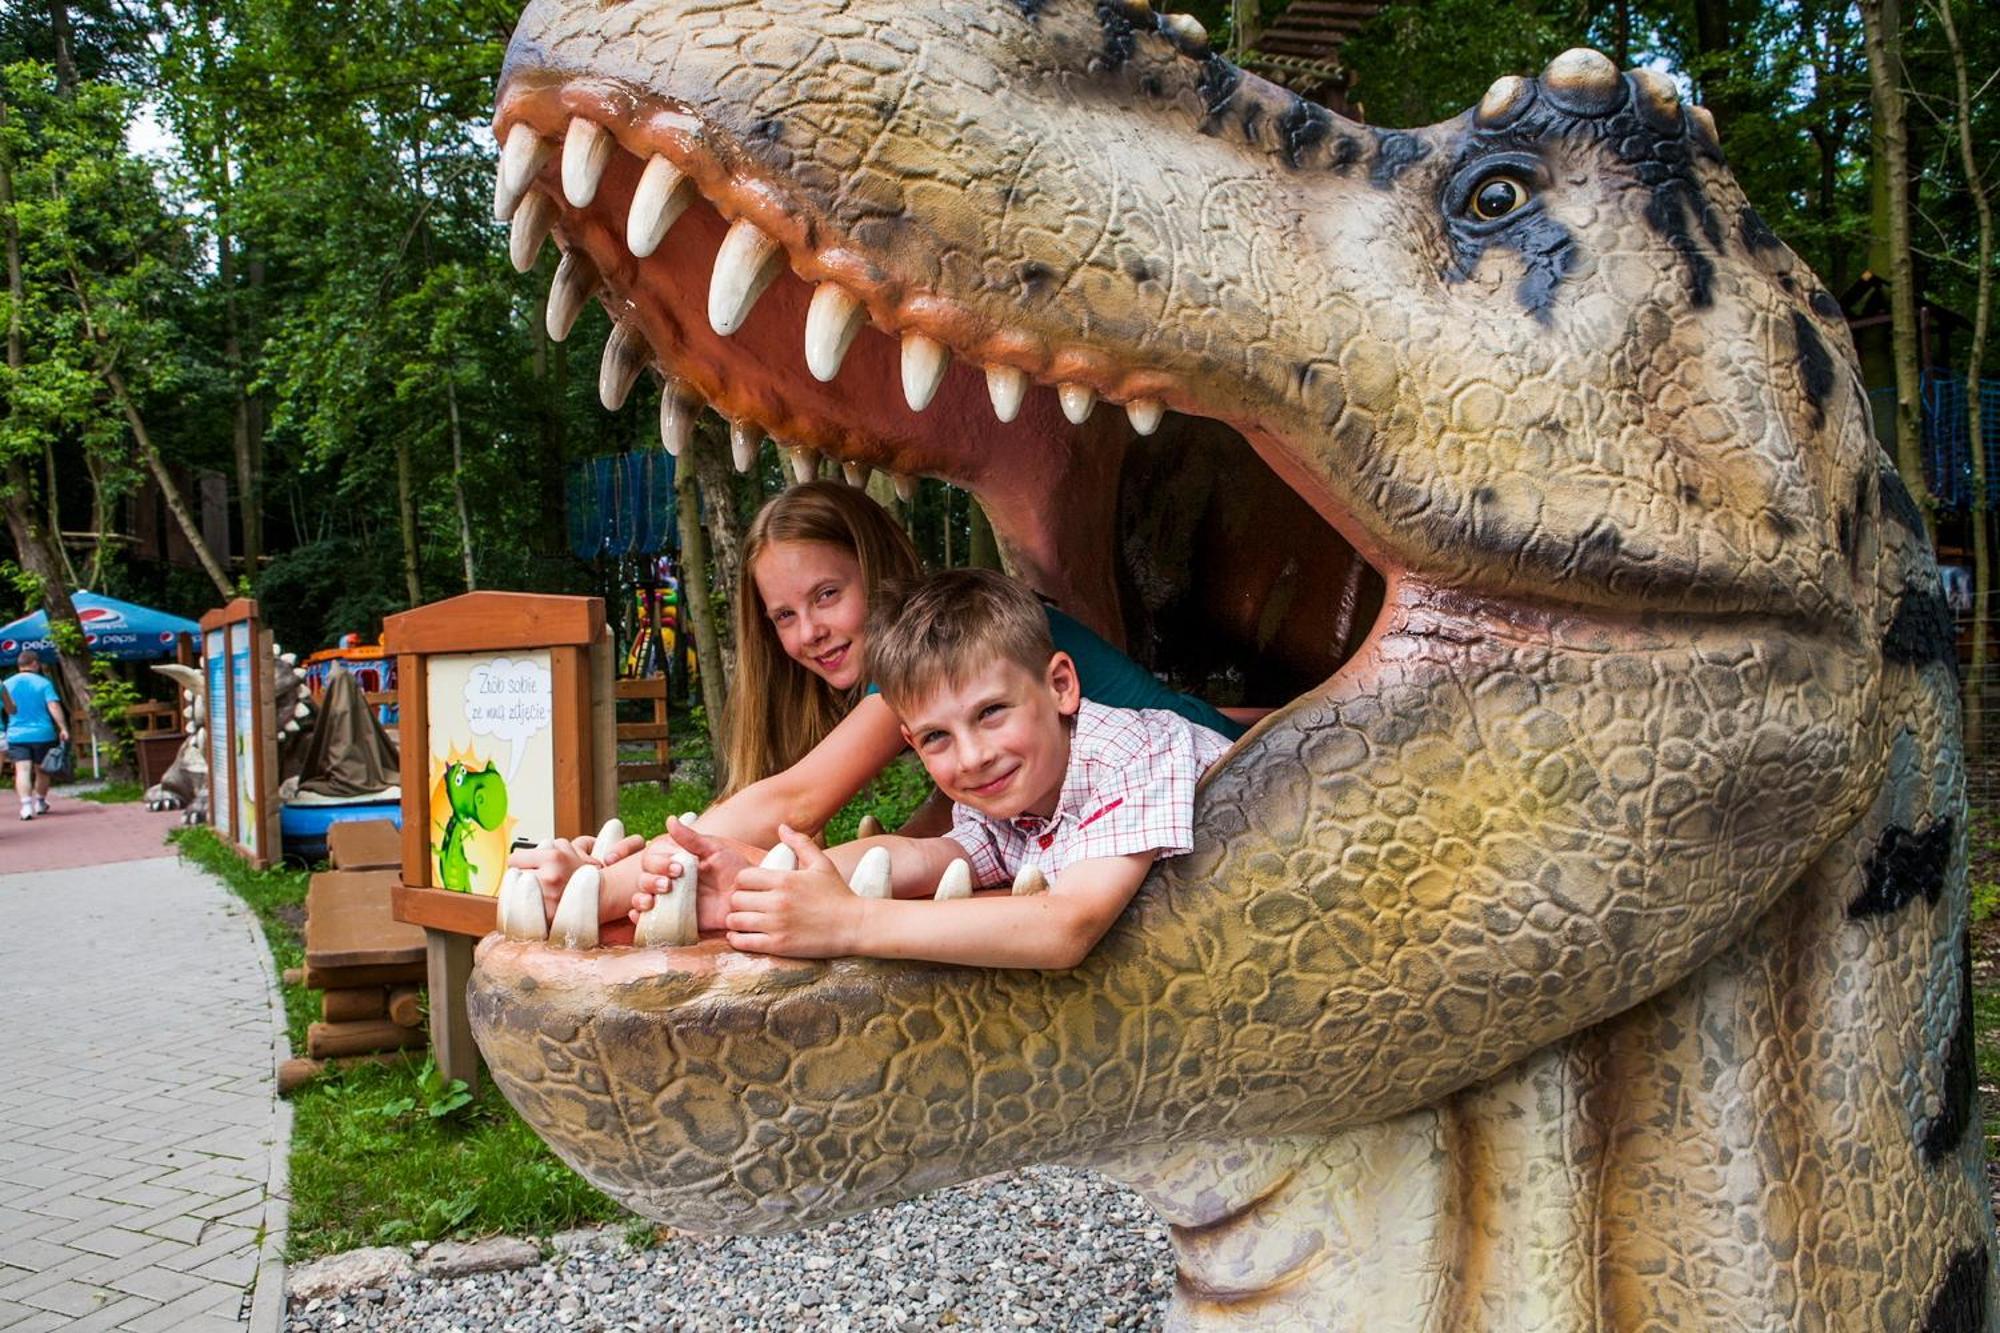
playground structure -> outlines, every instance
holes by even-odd
[[[1035,1160],[1087,1163],[1136,1185],[1168,1221],[1180,1269],[1171,1327],[1800,1328],[1831,1320],[1930,1330],[2000,1327],[1972,1041],[1963,784],[1949,624],[1922,518],[1874,440],[1839,305],[1754,214],[1723,162],[1713,122],[1663,75],[1571,50],[1534,77],[1503,76],[1465,116],[1408,132],[1356,125],[1231,66],[1192,19],[1128,1],[909,5],[882,0],[645,10],[541,0],[514,36],[495,119],[517,262],[554,236],[564,253],[547,308],[558,338],[594,294],[668,378],[673,421],[713,404],[748,436],[970,487],[1027,581],[1108,633],[1180,601],[1207,617],[1155,647],[1198,651],[1288,689],[1201,790],[1193,853],[1157,866],[1120,922],[1073,973],[736,956],[723,945],[572,951],[558,939],[489,938],[472,979],[473,1020],[496,1082],[569,1164],[634,1209],[684,1229],[750,1233],[803,1227]]]

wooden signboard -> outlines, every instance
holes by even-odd
[[[265,868],[281,855],[275,703],[276,679],[271,635],[260,625],[254,600],[237,599],[201,618],[206,707],[211,823],[254,868]]]
[[[595,832],[617,807],[611,642],[600,598],[478,591],[387,618],[384,648],[397,657],[403,813],[401,882],[394,892],[395,917],[427,928],[434,1055],[447,1076],[476,1080],[477,1066],[462,1003],[473,941],[493,929],[498,888],[511,848]]]

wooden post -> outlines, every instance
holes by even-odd
[[[469,1088],[477,1090],[479,1078],[479,1055],[471,1033],[465,998],[473,959],[474,945],[473,936],[427,927],[427,979],[431,1002],[430,1038],[434,1061],[446,1079],[463,1079]]]

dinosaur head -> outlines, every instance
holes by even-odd
[[[509,802],[504,779],[490,760],[483,770],[474,770],[461,763],[453,763],[447,767],[444,785],[448,802],[454,816],[489,830],[497,828],[506,817]]]
[[[1191,21],[1130,0],[542,3],[531,5],[511,45],[495,119],[519,263],[553,230],[565,253],[548,308],[558,333],[594,293],[614,319],[603,383],[616,400],[647,363],[663,374],[669,438],[701,404],[808,457],[943,478],[978,495],[1016,572],[1161,668],[1278,706],[1203,789],[1194,853],[1163,865],[1082,969],[1053,975],[745,958],[723,948],[581,952],[489,939],[472,982],[475,1031],[502,1087],[574,1166],[632,1206],[686,1226],[754,1230],[802,1224],[1005,1166],[1200,1138],[1322,1132],[1416,1107],[1670,984],[1750,919],[1851,809],[1863,775],[1839,776],[1869,679],[1876,464],[1838,306],[1757,219],[1723,165],[1712,124],[1662,77],[1571,51],[1534,78],[1503,77],[1472,111],[1430,128],[1389,132],[1346,121],[1231,66]]]

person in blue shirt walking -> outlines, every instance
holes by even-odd
[[[64,709],[52,683],[43,674],[39,655],[35,649],[24,649],[19,656],[17,673],[0,686],[5,695],[8,715],[6,730],[7,756],[13,764],[16,790],[20,800],[20,819],[26,821],[49,811],[50,776],[40,768],[42,759],[58,744],[70,740]]]

